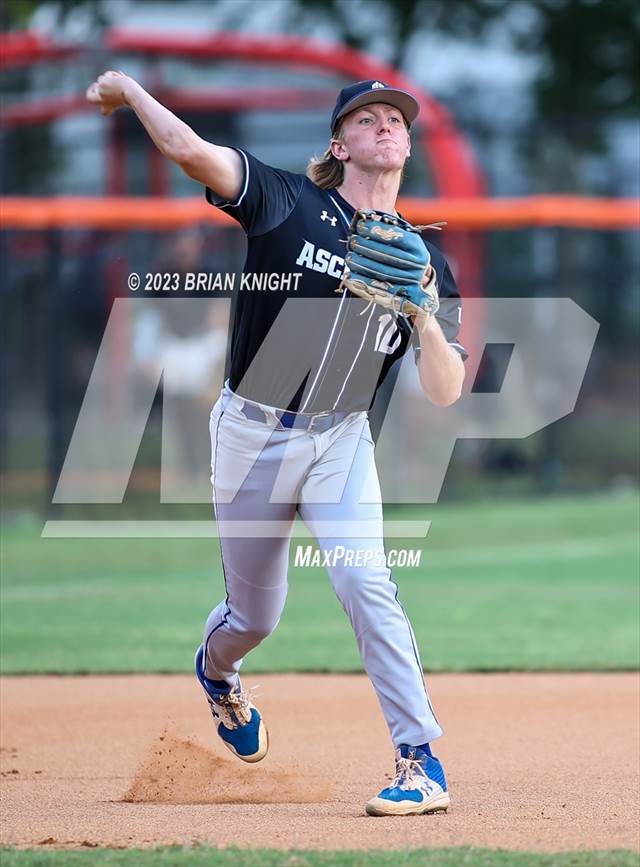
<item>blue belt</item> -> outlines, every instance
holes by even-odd
[[[275,410],[275,414],[282,429],[293,429],[319,433],[324,432],[343,421],[350,413],[345,412],[321,413],[313,415],[297,413],[281,410]],[[256,404],[245,401],[240,409],[247,419],[266,423],[268,419],[267,414]]]

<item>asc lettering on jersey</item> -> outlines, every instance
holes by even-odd
[[[296,264],[320,273],[326,273],[331,276],[340,279],[343,275],[345,263],[343,257],[321,248],[316,248],[314,244],[305,240],[303,247],[296,261]]]

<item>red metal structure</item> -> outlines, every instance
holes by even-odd
[[[483,173],[468,144],[447,110],[430,95],[421,91],[399,71],[365,54],[342,45],[288,36],[260,37],[231,33],[199,36],[111,28],[105,33],[101,47],[112,53],[157,57],[180,57],[202,62],[229,60],[292,68],[294,82],[296,69],[304,68],[337,74],[348,80],[377,79],[412,92],[420,104],[420,121],[415,138],[430,170],[436,195],[445,198],[473,198],[486,196],[486,188]],[[153,82],[153,93],[172,110],[235,111],[255,109],[293,110],[314,107],[330,109],[335,99],[335,89],[310,90],[298,87],[178,90],[167,88],[157,76]],[[56,44],[35,34],[27,32],[2,35],[0,39],[0,69],[68,59],[87,52],[88,46]],[[458,279],[466,295],[480,295],[484,243],[480,234],[456,230],[452,225],[447,233],[447,253],[456,265]],[[95,110],[81,94],[7,106],[3,112],[2,125],[11,126],[47,122],[71,114]],[[124,164],[127,149],[117,112],[111,120],[108,190],[109,195],[127,195]],[[153,195],[168,195],[167,167],[149,142],[149,162],[151,166],[151,191]]]
[[[111,51],[154,56],[174,56],[202,60],[232,59],[295,67],[304,66],[342,74],[348,78],[380,78],[393,85],[413,92],[420,103],[422,133],[419,139],[432,170],[437,194],[441,196],[469,197],[486,194],[482,173],[472,153],[449,113],[432,97],[416,88],[412,82],[395,69],[364,54],[344,46],[291,37],[248,37],[233,33],[199,37],[113,29],[106,32],[104,47]],[[301,89],[296,87],[238,90],[162,90],[163,95],[172,108],[218,111],[261,108],[281,110],[330,105],[335,96],[334,91]],[[58,45],[31,33],[4,34],[0,38],[0,69],[68,58],[85,50],[83,46]],[[94,110],[85,102],[83,93],[70,97],[45,100],[7,107],[3,112],[2,125],[7,126],[45,122],[73,113]]]

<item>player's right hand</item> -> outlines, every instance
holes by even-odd
[[[132,80],[123,72],[110,70],[102,74],[87,88],[86,97],[89,102],[99,106],[102,115],[109,115],[119,108],[127,104],[125,93],[126,84]]]

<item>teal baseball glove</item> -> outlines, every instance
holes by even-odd
[[[415,227],[400,217],[380,211],[362,209],[356,211],[352,220],[347,241],[347,254],[345,258],[345,273],[337,290],[342,293],[346,288],[355,295],[405,316],[417,315],[428,316],[435,314],[439,307],[439,301],[435,270],[430,267],[430,255],[420,235],[421,230],[428,228],[440,228],[443,224]]]

